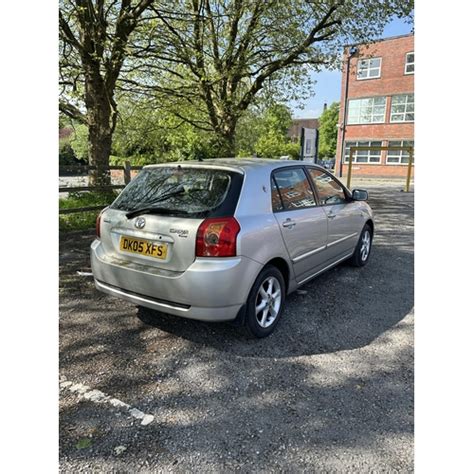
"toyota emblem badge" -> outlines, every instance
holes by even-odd
[[[145,226],[146,222],[145,218],[141,217],[138,217],[135,221],[135,227],[139,229],[143,229]]]

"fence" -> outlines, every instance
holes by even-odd
[[[137,170],[141,170],[143,166],[131,166],[129,161],[126,161],[124,166],[110,166],[107,168],[109,172],[113,170],[118,170],[123,172],[124,184],[120,184],[103,186],[59,186],[59,193],[70,192],[102,191],[116,189],[120,189],[126,186],[131,180],[131,171]],[[61,173],[69,173],[73,171],[80,173],[82,172],[86,174],[91,170],[97,169],[95,166],[81,165],[66,165],[59,167],[60,175],[61,177]],[[68,214],[91,211],[104,209],[104,205],[92,206],[82,207],[63,209],[59,209],[59,214]]]
[[[406,179],[405,192],[409,192],[410,188],[410,183],[411,179],[413,162],[414,148],[409,146],[383,146],[379,147],[367,146],[351,146],[349,153],[349,158],[347,180],[346,186],[350,188],[352,173],[353,156],[355,151],[386,151],[390,150],[399,151],[407,151],[409,155],[409,159]]]

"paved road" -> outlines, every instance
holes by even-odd
[[[103,472],[268,471],[380,472],[385,471],[411,472],[413,463],[413,195],[378,186],[372,189],[370,202],[376,213],[376,237],[370,263],[363,270],[341,265],[303,286],[307,293],[289,296],[286,311],[275,333],[265,340],[249,340],[241,329],[224,324],[204,324],[149,312],[96,292],[90,277],[78,275],[77,271],[89,272],[88,245],[93,237],[91,232],[60,235],[60,374],[64,383],[60,391],[60,459],[62,472],[99,471]],[[80,383],[105,394],[97,402],[85,399]],[[153,417],[153,421],[145,426],[132,414],[133,408]],[[131,406],[118,408],[109,402],[113,397]]]

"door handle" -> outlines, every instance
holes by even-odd
[[[330,213],[326,216],[330,219],[332,219],[336,217],[336,214],[335,214],[331,212],[332,213]]]
[[[282,223],[282,225],[283,227],[291,229],[292,227],[296,225],[296,222],[291,220],[292,219],[288,219]]]

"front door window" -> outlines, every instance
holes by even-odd
[[[319,199],[321,205],[330,205],[346,203],[346,198],[344,190],[340,184],[329,175],[318,169],[310,168],[309,171],[310,175],[313,180]]]

